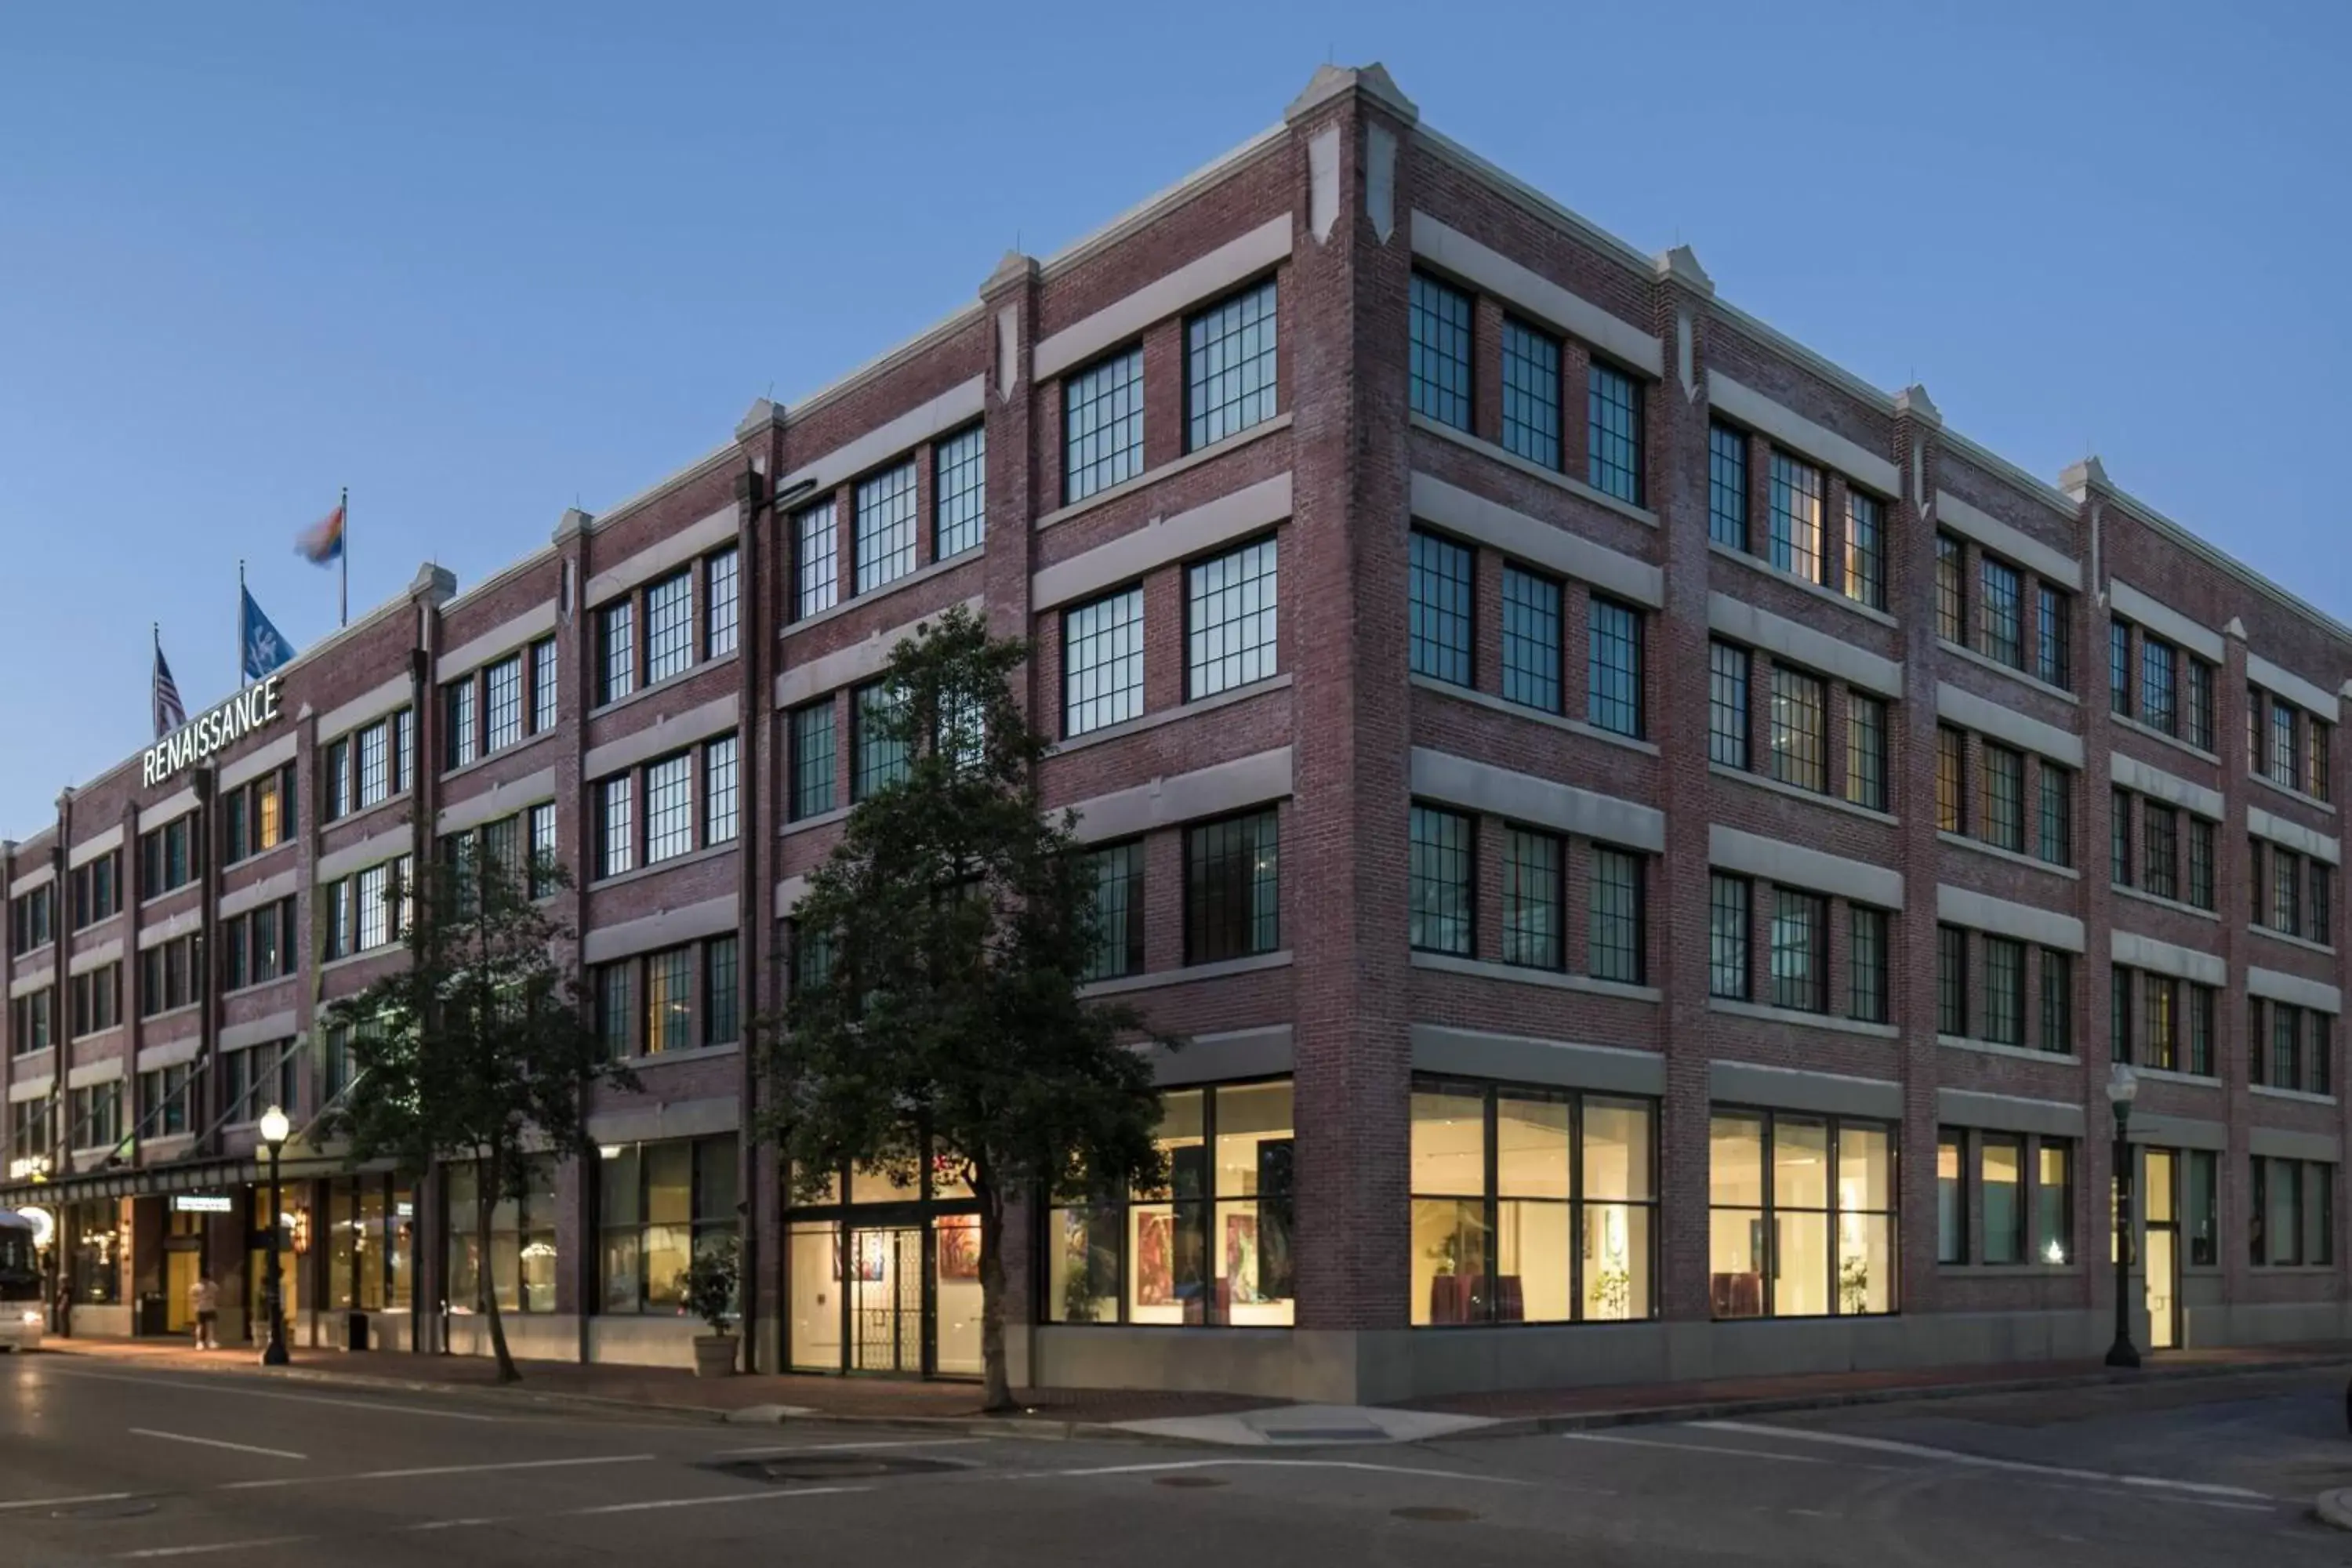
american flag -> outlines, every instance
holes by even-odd
[[[152,706],[156,737],[159,741],[185,724],[186,717],[181,698],[160,644],[160,632],[155,641],[152,685]]]

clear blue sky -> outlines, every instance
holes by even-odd
[[[1322,60],[1383,60],[1430,121],[1645,250],[1692,243],[1726,296],[1883,387],[1924,380],[1951,424],[2043,478],[2095,448],[2115,479],[2339,615],[2352,618],[2341,467],[2352,308],[2335,275],[2352,245],[2346,197],[2352,10],[2339,4],[1780,5],[1693,0],[1675,5],[1192,0],[1181,6],[913,5],[9,5],[0,32],[0,837],[38,831],[61,784],[90,777],[148,740],[149,621],[157,620],[192,711],[234,686],[234,586],[243,555],[257,598],[298,647],[333,627],[334,577],[291,556],[289,537],[351,487],[354,609],[396,595],[427,557],[470,584],[543,542],[564,507],[604,508],[717,445],[754,396],[798,397],[960,307],[1010,246],[1045,255],[1267,125]]]

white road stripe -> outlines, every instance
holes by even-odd
[[[657,1457],[650,1453],[467,1465],[455,1465],[392,1469],[330,1477],[274,1478],[225,1483],[215,1489],[232,1490],[267,1489],[295,1485],[314,1485],[572,1468],[652,1461]]]
[[[146,1560],[181,1557],[233,1551],[244,1551],[306,1542],[313,1538],[299,1535],[269,1538],[258,1538],[204,1544],[152,1548],[119,1553],[119,1560]]]
[[[974,1445],[992,1441],[984,1436],[942,1439],[899,1440],[871,1443],[846,1442],[808,1445],[788,1445],[713,1451],[708,1458],[743,1458],[783,1456],[792,1454],[843,1451],[860,1452],[887,1449],[899,1449]]]
[[[1565,1440],[1588,1443],[1734,1457],[1776,1462],[1826,1466],[1842,1465],[1849,1468],[1892,1469],[1896,1467],[1860,1465],[1808,1455],[1791,1455],[1724,1446],[1674,1442],[1585,1432],[1566,1432],[1559,1435]]]
[[[2264,1494],[2246,1488],[2086,1469],[1994,1458],[1890,1439],[1736,1421],[1702,1421],[1689,1424],[1695,1427],[1899,1455],[1954,1465],[2062,1478],[2116,1486],[2179,1492],[2210,1497],[2273,1501]]]
[[[1436,1468],[1425,1468],[1337,1460],[1282,1460],[1236,1458],[1053,1470],[1007,1473],[1000,1479],[1056,1479],[1131,1475],[1226,1468],[1339,1469],[1508,1486],[1530,1486],[1538,1483],[1519,1479],[1484,1475]]]
[[[136,1495],[128,1491],[102,1494],[87,1494],[68,1497],[0,1501],[0,1511],[24,1510],[126,1500]]]
[[[774,1490],[677,1499],[656,1500],[568,1510],[554,1517],[583,1517],[686,1508],[868,1492],[876,1489],[869,1487],[830,1487],[786,1490]]]
[[[131,1435],[175,1441],[215,1448],[299,1461],[307,1460],[307,1456],[303,1454],[152,1429],[130,1428]]]
[[[134,1376],[43,1368],[45,1376],[128,1384],[149,1388],[163,1387],[400,1415],[498,1424],[509,1422],[513,1418],[437,1407],[286,1393],[239,1385],[231,1374],[215,1374],[205,1381],[190,1382],[157,1377]]]

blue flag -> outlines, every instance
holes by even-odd
[[[247,591],[241,587],[242,606],[241,627],[243,674],[250,681],[263,679],[293,658],[292,650]]]

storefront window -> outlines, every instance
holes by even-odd
[[[1416,1326],[1626,1320],[1652,1315],[1654,1230],[1654,1104],[1558,1090],[1423,1081],[1412,1097],[1412,1321]]]
[[[554,1310],[558,1250],[555,1226],[554,1168],[552,1161],[541,1157],[527,1163],[523,1197],[500,1193],[493,1205],[487,1239],[479,1229],[478,1167],[471,1163],[450,1165],[447,1177],[448,1303],[452,1311],[480,1310],[482,1258],[486,1250],[499,1307],[506,1311],[543,1312]]]
[[[732,1133],[709,1138],[631,1144],[606,1150],[600,1163],[601,1311],[609,1314],[683,1312],[681,1277],[692,1258],[736,1232],[737,1137]]]
[[[120,1213],[117,1199],[100,1199],[65,1205],[70,1244],[69,1263],[72,1300],[80,1305],[115,1305],[122,1301],[122,1274],[127,1230],[119,1224]]]
[[[1717,1110],[1711,1121],[1710,1303],[1716,1319],[1885,1313],[1894,1310],[1894,1162],[1891,1131],[1882,1124],[1798,1114]]]
[[[1156,1191],[1137,1191],[1124,1203],[1114,1200],[1056,1208],[1048,1215],[1047,1311],[1051,1321],[1287,1327],[1295,1319],[1292,1085],[1284,1081],[1172,1091],[1165,1095],[1158,1142],[1169,1162],[1169,1180]]]

